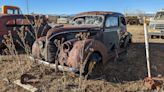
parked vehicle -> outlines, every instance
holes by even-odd
[[[87,74],[89,71],[90,63],[91,65],[94,61],[96,64],[96,66],[107,63],[110,59],[119,57],[120,53],[126,52],[128,46],[131,41],[131,36],[132,36],[128,31],[127,33],[125,17],[122,14],[113,12],[93,11],[95,12],[86,12],[78,14],[74,17],[72,26],[66,26],[58,28],[54,28],[50,29],[45,37],[42,37],[37,40],[33,45],[32,50],[33,57],[37,59],[44,60],[50,63],[55,63],[58,58],[58,60],[60,65],[62,65],[66,66],[70,68],[73,68],[79,71],[80,67],[81,61],[83,62],[87,61],[85,65],[83,74]],[[60,41],[59,43],[57,42]]]
[[[24,36],[23,39],[27,45],[28,44],[31,48],[32,46],[32,45],[36,38],[42,36],[40,35],[44,36],[50,27],[48,27],[46,22],[44,21],[43,24],[42,22],[38,28],[35,26],[38,19],[43,20],[45,19],[43,18],[45,17],[42,17],[38,18],[38,15],[30,15],[14,14],[0,14],[0,30],[1,28],[0,35],[0,49],[2,50],[7,47],[5,45],[3,42],[4,38],[4,36],[9,34],[10,31],[13,39],[13,41],[16,46],[17,47],[15,48],[20,47],[20,43],[22,43],[22,41],[19,35],[17,34],[21,32],[25,35]],[[37,33],[37,37],[35,34],[35,33]],[[36,31],[37,29],[37,32]]]
[[[137,16],[127,16],[126,19],[126,23],[130,25],[139,25],[143,24],[141,19]]]
[[[57,20],[57,24],[68,24],[68,18],[58,18]]]
[[[0,11],[1,14],[20,14],[21,12],[19,7],[14,6],[10,6],[4,5],[5,6],[1,6]]]
[[[164,10],[159,10],[161,11],[158,11],[155,15],[153,19],[152,18],[149,24],[148,33],[150,38],[158,37],[158,38],[162,37],[160,38],[164,38]]]

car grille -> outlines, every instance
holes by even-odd
[[[164,29],[164,24],[156,24],[155,29]]]

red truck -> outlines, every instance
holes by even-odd
[[[13,41],[16,46],[16,48],[19,48],[20,46],[20,42],[22,45],[22,40],[20,36],[19,37],[18,33],[22,32],[22,34],[24,34],[23,40],[24,40],[26,44],[28,44],[31,48],[32,46],[32,45],[35,40],[36,39],[41,36],[44,36],[46,33],[51,27],[49,26],[48,25],[47,21],[45,17],[46,16],[32,15],[15,14],[0,14],[0,22],[1,20],[0,25],[0,47],[1,51],[5,49],[6,47],[7,46],[3,43],[4,37],[4,36],[9,34],[9,32],[11,33],[13,40]],[[39,20],[39,25],[37,24],[38,22]]]

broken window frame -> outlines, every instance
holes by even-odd
[[[83,15],[79,16],[73,19],[73,21],[74,23],[72,24],[76,25],[75,20],[79,19],[83,19],[84,21],[85,22],[80,25],[96,25],[94,24],[86,24],[85,16],[86,17],[92,17],[90,16],[95,17],[96,16],[102,18],[102,22],[98,25],[96,26],[102,26],[104,22],[105,19],[103,15]]]

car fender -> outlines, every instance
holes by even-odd
[[[68,65],[70,67],[79,68],[80,64],[81,58],[84,58],[83,61],[85,60],[84,54],[89,53],[91,50],[91,53],[95,52],[99,52],[101,54],[102,58],[102,62],[104,63],[107,59],[108,54],[107,49],[105,45],[99,41],[91,39],[85,39],[87,40],[79,41],[75,42],[73,46],[73,47],[69,53],[69,54],[66,65]],[[82,53],[83,52],[85,53]]]
[[[43,43],[46,41],[46,36],[42,37],[41,37],[34,42],[32,48],[32,55],[34,58],[38,58],[38,59],[42,57],[43,55],[44,57],[43,53],[44,55],[44,51],[43,51],[45,46],[44,45]]]

